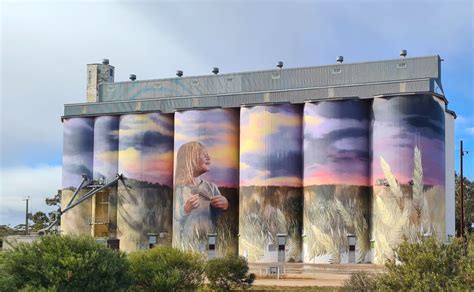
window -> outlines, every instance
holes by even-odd
[[[402,62],[404,63],[398,63],[397,66],[398,69],[402,69],[407,67],[406,63]]]

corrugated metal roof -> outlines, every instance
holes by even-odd
[[[439,93],[437,87],[441,86],[440,59],[439,56],[405,58],[392,60],[347,64],[337,64],[325,66],[271,70],[214,75],[111,83],[102,84],[99,89],[99,102],[72,104],[65,104],[65,117],[74,116],[89,116],[120,113],[157,111],[168,113],[182,109],[197,108],[211,108],[220,107],[227,108],[258,104],[287,102],[292,103],[302,103],[309,100],[320,100],[350,98],[372,98],[378,95],[387,95],[411,93]]]
[[[347,64],[338,64],[323,66],[301,68],[283,69],[214,75],[152,80],[119,82],[102,84],[99,89],[99,101],[113,101],[193,96],[211,95],[281,90],[314,87],[347,85],[426,78],[440,79],[439,64],[440,60],[438,56],[410,58],[371,62]]]

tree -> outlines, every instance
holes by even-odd
[[[222,258],[215,258],[208,261],[206,268],[206,275],[210,283],[210,287],[213,289],[223,290],[228,291],[232,289],[243,288],[249,288],[255,279],[254,273],[248,274],[249,269],[247,261],[244,257],[230,254]]]
[[[465,231],[471,232],[471,227],[473,222],[474,206],[474,182],[464,177],[464,190],[463,194],[464,200],[464,221]],[[456,229],[460,230],[461,207],[460,190],[461,183],[460,177],[456,172],[455,177],[455,188],[456,206],[455,211],[456,225]]]
[[[121,252],[112,250],[95,242],[92,237],[84,237],[47,235],[30,244],[19,244],[11,250],[3,252],[0,265],[3,275],[9,276],[0,282],[9,287],[0,287],[2,291],[13,285],[17,290],[27,288],[34,292],[43,289],[51,289],[55,291],[112,291],[128,288],[131,282],[129,274],[129,265],[125,254]]]
[[[57,218],[58,222],[57,224],[59,227],[61,218],[60,214],[61,210],[61,195],[62,191],[60,190],[58,190],[56,195],[52,196],[54,197],[46,198],[45,201],[48,206],[56,206],[57,208],[57,210],[52,212],[49,212],[48,215],[50,223],[54,222]]]
[[[136,289],[150,291],[172,291],[193,290],[202,285],[204,278],[204,261],[200,255],[182,251],[171,247],[163,246],[157,246],[152,249],[143,251],[137,251],[130,254],[129,259],[131,267],[131,272],[135,280]]]
[[[33,231],[37,231],[46,227],[49,225],[50,221],[48,217],[44,212],[40,211],[38,211],[32,215],[31,220],[33,221],[33,225],[31,226]]]

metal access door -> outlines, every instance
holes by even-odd
[[[278,262],[285,262],[285,257],[286,239],[286,235],[278,235]]]
[[[149,233],[148,236],[148,241],[149,247],[150,249],[155,247],[157,243],[157,235],[153,233]]]
[[[349,251],[348,256],[348,263],[354,263],[356,262],[355,258],[356,260],[355,250],[356,252],[356,237],[354,236],[348,236]]]
[[[216,257],[216,234],[208,234],[208,249],[207,247],[208,255],[208,259],[211,259]]]

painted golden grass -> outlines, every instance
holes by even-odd
[[[120,240],[120,249],[127,251],[133,251],[139,249],[145,249],[149,247],[148,238],[148,233],[156,234],[167,233],[164,244],[171,244],[172,222],[172,213],[173,191],[170,187],[158,184],[154,184],[126,178],[125,183],[128,187],[121,183],[118,186],[117,223],[117,235]]]
[[[305,262],[313,262],[316,257],[327,256],[331,263],[341,263],[341,253],[348,250],[348,235],[354,235],[357,239],[357,257],[356,262],[365,262],[367,253],[369,250],[369,230],[368,221],[370,188],[362,186],[338,185],[323,185],[319,186],[309,186],[305,187],[304,201],[305,206],[304,215],[305,249]]]
[[[285,261],[301,261],[302,202],[302,193],[300,188],[281,186],[250,186],[250,187],[240,187],[240,222],[239,253],[248,257],[249,262],[254,262],[263,261],[269,253],[268,247],[270,244],[277,245],[277,234],[287,234],[286,242]]]
[[[418,147],[414,147],[414,165],[412,185],[401,185],[396,178],[388,164],[383,157],[380,157],[381,166],[384,176],[388,183],[388,186],[374,186],[373,213],[373,237],[375,241],[374,258],[375,263],[384,263],[387,258],[392,258],[394,249],[405,239],[412,241],[417,241],[423,236],[430,236],[434,235],[441,238],[445,232],[445,227],[444,216],[445,212],[444,191],[443,186],[434,186],[428,187],[423,185],[422,154]]]

